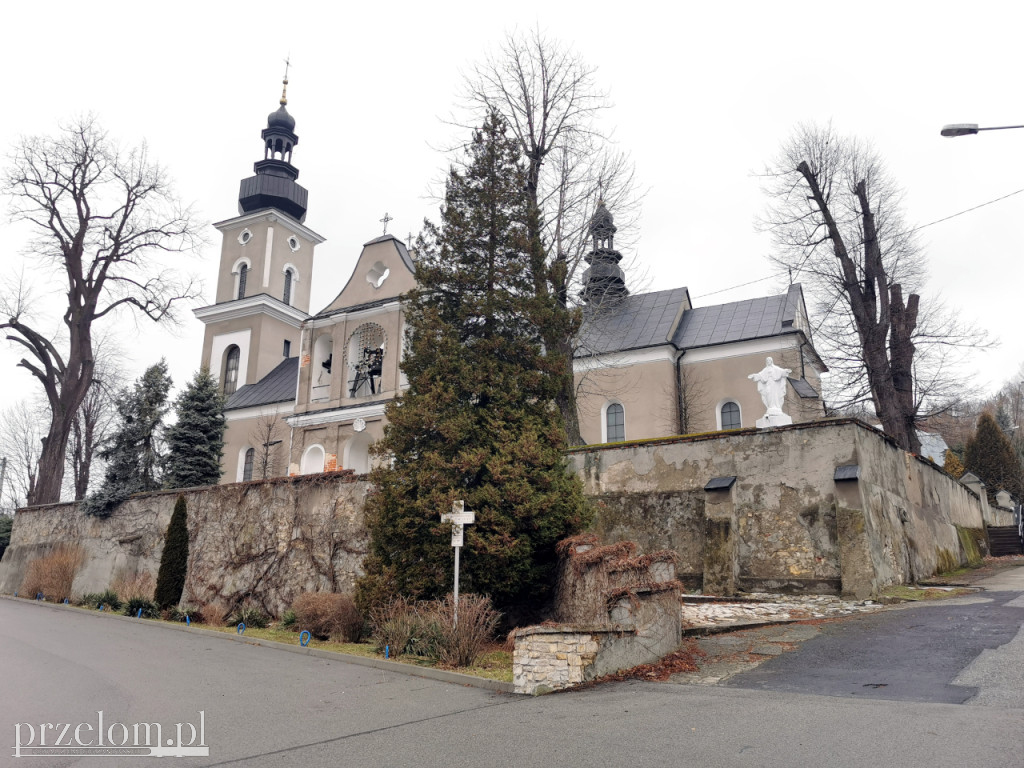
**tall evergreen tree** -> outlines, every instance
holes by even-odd
[[[87,515],[108,516],[114,508],[134,493],[160,489],[160,469],[162,464],[163,420],[168,410],[167,401],[172,382],[168,374],[166,362],[162,360],[146,370],[130,389],[123,390],[118,397],[118,409],[121,421],[101,455],[107,462],[101,487],[84,500],[82,508]]]
[[[461,589],[487,594],[501,607],[542,605],[553,586],[556,541],[581,530],[589,519],[580,481],[567,473],[564,460],[565,432],[556,403],[559,375],[543,352],[542,327],[558,308],[553,297],[538,296],[533,286],[528,220],[531,210],[524,192],[525,178],[516,143],[506,137],[502,119],[493,112],[473,137],[464,167],[450,171],[439,229],[428,222],[418,244],[417,288],[407,296],[406,315],[410,336],[402,367],[410,388],[386,409],[389,423],[376,452],[392,460],[379,463],[370,476],[377,490],[368,501],[367,520],[371,536],[371,556],[359,591],[363,604],[389,590],[415,597],[433,597],[451,590],[453,561],[449,526],[439,519],[460,498],[476,515],[476,523],[466,526],[461,573]]]
[[[186,577],[189,547],[187,523],[187,509],[184,495],[178,495],[168,527],[157,578],[154,600],[161,608],[168,608],[178,604],[182,595]]]
[[[208,369],[204,368],[197,372],[175,401],[176,423],[167,430],[166,440],[168,450],[165,464],[164,485],[170,488],[180,488],[216,484],[220,478],[226,423],[223,411],[224,401],[216,382]]]
[[[1020,460],[1010,442],[992,414],[986,411],[979,419],[975,433],[968,441],[965,448],[964,463],[966,470],[975,473],[986,485],[991,500],[999,490],[1007,490],[1016,500],[1021,500],[1024,495],[1024,479]]]

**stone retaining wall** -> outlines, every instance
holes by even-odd
[[[687,586],[728,594],[740,590],[827,592],[863,596],[889,585],[925,578],[941,568],[962,564],[987,551],[980,497],[928,462],[903,452],[878,431],[850,419],[779,428],[581,448],[568,452],[570,467],[579,474],[597,509],[594,531],[603,543],[634,540],[642,551],[673,550],[678,558],[678,578]],[[368,546],[362,508],[370,484],[343,472],[186,490],[191,548],[186,600],[233,603],[249,595],[273,613],[280,613],[300,591],[352,589]],[[77,541],[87,549],[87,561],[75,582],[75,592],[102,591],[118,570],[156,572],[177,491],[135,496],[104,519],[84,517],[73,503],[20,510],[14,520],[11,543],[0,562],[0,593],[19,589],[28,561],[63,541]],[[703,490],[712,478],[736,477],[734,484],[721,490]],[[854,467],[852,479],[836,480],[837,467]]]
[[[780,591],[838,593],[862,597],[890,584],[912,581],[978,557],[986,551],[982,499],[929,461],[905,453],[879,431],[854,420],[842,419],[764,430],[750,430],[571,450],[570,465],[584,479],[585,493],[597,503],[594,529],[604,543],[633,540],[645,551],[672,549],[678,554],[678,578],[687,586],[725,595],[741,591]],[[736,478],[716,491],[704,489],[714,478]]]
[[[20,588],[29,560],[46,554],[59,542],[72,541],[81,544],[87,557],[72,586],[75,594],[104,591],[119,571],[157,573],[171,512],[180,492],[186,497],[190,545],[188,573],[183,600],[187,603],[223,602],[227,609],[244,600],[252,600],[274,615],[280,615],[301,591],[351,591],[362,570],[362,561],[369,543],[363,520],[363,506],[370,484],[343,472],[137,495],[118,507],[106,519],[80,515],[76,504],[58,504],[19,510],[13,525],[11,543],[0,562],[0,592],[13,593]]]

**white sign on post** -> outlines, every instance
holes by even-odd
[[[457,622],[459,591],[460,550],[463,545],[464,525],[475,523],[475,515],[473,511],[466,511],[464,507],[464,500],[453,501],[451,513],[442,513],[441,518],[442,522],[450,522],[452,527],[452,535],[451,544],[455,549],[454,580],[454,590],[453,594],[454,604],[453,626],[457,626]]]

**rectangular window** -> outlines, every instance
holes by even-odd
[[[289,358],[290,356],[291,343],[290,340],[284,340],[283,345],[283,354],[284,358]]]

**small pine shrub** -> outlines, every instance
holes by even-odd
[[[134,617],[138,615],[141,609],[141,618],[154,618],[159,617],[160,610],[156,603],[149,599],[141,597],[133,597],[123,603],[122,611],[125,615]]]
[[[244,623],[247,628],[264,628],[269,625],[270,619],[266,612],[259,606],[253,603],[243,603],[234,610],[228,623],[233,624]]]
[[[281,627],[291,629],[294,631],[298,631],[296,624],[297,617],[293,610],[286,610],[281,618]]]
[[[181,599],[184,588],[186,577],[189,547],[186,503],[184,495],[179,494],[168,526],[155,589],[155,601],[164,608],[168,608],[178,603]]]
[[[31,560],[28,565],[25,576],[19,589],[19,593],[27,597],[33,597],[41,593],[45,599],[59,602],[70,597],[74,578],[84,561],[84,552],[80,546],[73,544],[60,544],[47,555]]]
[[[214,626],[222,626],[227,623],[228,611],[227,607],[222,603],[218,601],[214,601],[203,605],[200,610],[200,619],[202,623]]]
[[[363,620],[350,595],[335,593],[303,593],[298,596],[292,606],[297,626],[306,630],[319,639],[335,639],[344,642],[357,642],[362,633]]]

